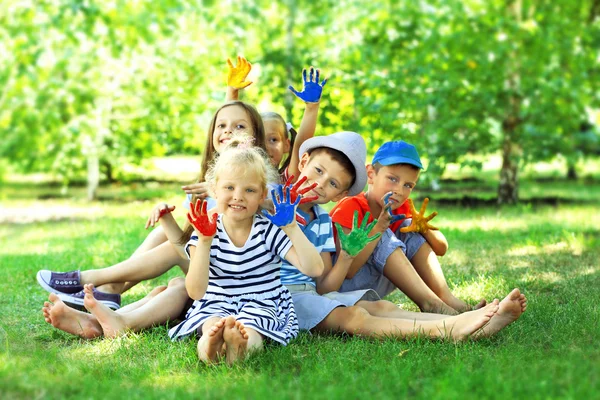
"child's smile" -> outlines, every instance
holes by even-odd
[[[257,211],[264,198],[265,191],[261,185],[261,180],[256,171],[248,170],[242,170],[239,168],[234,168],[220,172],[217,182],[215,190],[215,197],[217,201],[217,210],[224,215],[237,221],[247,219],[251,219]]]

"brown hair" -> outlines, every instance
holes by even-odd
[[[315,155],[321,153],[325,153],[329,155],[332,159],[339,163],[342,168],[352,177],[351,181],[348,187],[343,190],[350,189],[354,183],[356,179],[356,170],[354,166],[350,160],[345,154],[338,150],[322,146],[324,147],[316,147],[311,149],[307,152],[311,158]]]
[[[217,117],[220,111],[226,107],[235,106],[239,106],[245,110],[250,120],[254,140],[253,145],[265,151],[266,153],[265,138],[265,132],[262,118],[254,106],[241,101],[236,100],[227,102],[217,109],[210,123],[207,133],[207,139],[201,162],[201,168],[197,182],[205,182],[205,177],[209,167],[216,157],[217,153],[214,148],[213,138]],[[183,234],[178,243],[183,244],[187,243],[193,232],[193,227],[186,220],[183,230]],[[192,197],[191,203],[195,204],[197,197],[194,193]]]
[[[284,162],[279,169],[279,173],[283,174],[289,165],[291,160],[291,155],[289,154],[293,151],[295,139],[297,134],[296,130],[292,126],[288,131],[287,125],[285,121],[281,115],[275,112],[264,112],[260,114],[264,121],[267,120],[274,120],[278,121],[281,125],[284,135],[283,139],[290,139],[290,150],[287,155]]]

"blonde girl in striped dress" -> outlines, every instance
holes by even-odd
[[[235,138],[211,166],[207,174],[211,195],[217,202],[216,213],[208,216],[206,204],[199,200],[189,208],[188,218],[195,230],[185,249],[191,261],[185,284],[189,296],[195,300],[183,322],[169,330],[169,336],[174,339],[197,333],[200,337],[198,344],[198,357],[205,362],[216,362],[225,357],[228,364],[244,358],[248,353],[262,349],[265,338],[284,345],[298,334],[298,325],[290,293],[280,282],[281,259],[285,259],[307,275],[317,277],[323,272],[323,265],[320,255],[299,228],[295,220],[295,210],[301,196],[287,188],[272,193],[275,209],[273,216],[264,210],[262,215],[257,212],[267,195],[267,182],[277,180],[277,171],[271,166],[267,154],[246,139]]]

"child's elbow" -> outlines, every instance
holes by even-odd
[[[205,293],[205,290],[201,290],[200,288],[196,287],[188,287],[186,284],[186,290],[187,292],[189,297],[193,300],[198,300],[202,299]]]
[[[314,263],[316,264],[313,266],[312,273],[310,276],[314,278],[318,278],[321,277],[324,271],[324,265],[322,260],[319,256],[319,261]]]
[[[440,257],[445,255],[448,249],[448,244],[446,243],[439,243],[434,250],[434,252],[437,256],[441,256]]]

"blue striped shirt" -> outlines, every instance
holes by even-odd
[[[331,217],[322,207],[315,205],[312,210],[316,217],[305,225],[299,224],[300,228],[308,239],[315,247],[319,253],[326,252],[335,253],[336,249],[333,234]],[[281,280],[284,285],[304,284],[307,283],[316,286],[315,279],[305,275],[292,265],[285,260],[282,260],[281,273]],[[296,213],[307,221],[310,221],[310,216],[298,208]]]

